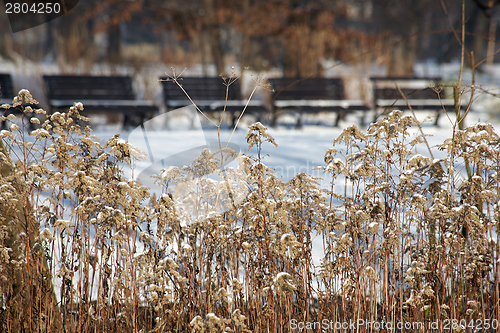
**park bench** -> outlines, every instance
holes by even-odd
[[[334,126],[338,126],[339,121],[344,119],[347,114],[356,111],[368,111],[369,107],[359,100],[349,100],[345,98],[343,80],[340,78],[306,78],[287,77],[283,78],[270,78],[268,80],[273,90],[271,96],[271,125],[275,127],[278,116],[288,111],[294,111],[298,112],[296,127],[300,129],[302,114],[306,113],[331,112],[336,113],[336,118],[334,122]]]
[[[167,111],[171,111],[175,109],[194,104],[204,113],[220,113],[225,112],[231,114],[231,119],[232,127],[236,126],[236,121],[247,104],[244,114],[251,114],[257,117],[259,122],[262,116],[268,112],[262,102],[257,100],[247,100],[242,97],[239,81],[232,82],[227,91],[227,86],[221,77],[187,77],[179,78],[178,80],[185,92],[174,82],[166,77],[161,77],[160,80],[162,85],[165,104]],[[185,95],[187,93],[193,102]]]
[[[0,105],[7,104],[11,104],[13,100],[14,94],[13,86],[12,81],[10,74],[6,74],[0,73]],[[6,109],[0,108],[0,115],[6,116],[13,111],[10,109]],[[4,120],[0,120],[0,129],[4,129],[6,125]]]
[[[132,79],[128,76],[109,76],[45,75],[43,77],[46,84],[51,113],[58,110],[66,110],[76,102],[83,102],[84,110],[84,115],[89,114],[103,114],[109,117],[122,117],[123,126],[132,125],[143,124],[146,119],[151,119],[154,115],[158,113],[158,107],[151,102],[143,100],[136,100],[132,85]]]
[[[12,106],[13,99],[15,96],[12,78],[10,74],[0,73],[0,106],[4,104],[11,104]],[[22,107],[11,107],[7,109],[0,108],[0,115],[7,116],[10,114],[21,114],[23,109]],[[5,121],[0,120],[0,129],[4,129],[6,125]],[[30,122],[28,126],[30,129],[34,129],[34,124]],[[35,108],[39,105],[29,105]],[[31,114],[27,114],[28,117],[31,118]]]
[[[14,92],[12,80],[11,75],[9,74],[0,73],[0,105],[5,104],[11,104],[14,96]]]
[[[373,96],[375,111],[375,120],[380,114],[384,114],[392,110],[397,109],[403,111],[412,109],[415,111],[436,111],[436,116],[434,125],[437,126],[440,115],[444,109],[454,111],[455,100],[447,98],[445,89],[440,89],[438,85],[441,80],[441,77],[370,77],[373,84]],[[399,87],[405,96],[407,100],[406,102],[398,88]],[[465,101],[462,102],[461,109],[465,107]]]

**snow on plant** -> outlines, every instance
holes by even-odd
[[[403,310],[410,304],[416,311],[406,314],[407,318],[423,320],[440,318],[440,307],[446,302],[458,317],[466,314],[465,300],[477,301],[491,291],[490,284],[499,277],[494,258],[498,258],[498,246],[491,240],[498,237],[498,216],[494,213],[499,194],[498,182],[493,179],[498,169],[499,141],[491,125],[479,124],[460,132],[437,147],[448,151],[450,158],[442,160],[428,158],[416,153],[416,146],[423,141],[420,135],[410,141],[406,128],[415,122],[412,117],[405,116],[399,111],[395,111],[386,118],[370,126],[366,134],[362,134],[355,127],[348,128],[334,141],[334,145],[343,141],[342,153],[338,148],[331,148],[325,156],[326,170],[331,176],[333,183],[343,176],[348,190],[342,195],[330,192],[330,202],[340,202],[325,222],[327,248],[327,256],[323,259],[322,275],[326,285],[335,285],[338,278],[351,281],[351,288],[341,290],[342,297],[354,301],[364,300],[356,306],[370,310],[379,302],[395,305],[394,311]],[[495,313],[495,306],[483,304],[483,313]],[[461,296],[460,306],[454,306],[457,290]],[[364,291],[372,294],[371,300],[365,304]],[[464,169],[464,164],[469,166],[468,173],[454,171]],[[401,302],[401,295],[406,295],[411,301]],[[335,158],[336,154],[343,154],[343,162]],[[479,279],[480,284],[468,285],[474,279]],[[363,266],[366,274],[358,274]],[[396,318],[396,312],[391,312],[391,317]],[[378,281],[374,286],[369,280]]]
[[[103,331],[154,331],[233,332],[276,331],[292,319],[313,322],[326,318],[339,322],[357,321],[425,322],[455,318],[474,320],[498,317],[500,194],[498,175],[500,168],[500,139],[489,124],[479,124],[454,132],[452,137],[436,147],[449,153],[442,160],[420,153],[423,135],[410,136],[408,129],[416,120],[396,110],[363,132],[354,126],[348,128],[326,149],[324,171],[333,187],[321,190],[315,177],[302,172],[286,183],[275,177],[273,169],[265,165],[265,152],[271,153],[277,144],[263,124],[250,125],[246,142],[257,149],[256,156],[240,155],[238,168],[213,176],[232,152],[220,146],[221,152],[205,150],[190,165],[165,169],[155,176],[162,194],[153,194],[136,180],[125,177],[123,169],[145,155],[117,135],[102,145],[84,124],[90,120],[80,115],[85,105],[75,104],[69,111],[46,115],[43,110],[23,109],[38,112],[36,120],[27,114],[4,117],[16,125],[2,131],[0,194],[0,270],[2,331],[33,330],[80,332]],[[324,255],[318,268],[312,258],[313,236],[322,236]],[[219,195],[226,186],[246,189],[232,194],[241,196]],[[28,134],[22,120],[41,125]],[[24,90],[17,99],[30,103],[29,93]],[[333,192],[335,182],[344,184],[343,192]]]

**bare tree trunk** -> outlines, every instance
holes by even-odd
[[[3,256],[0,265],[0,272],[9,278],[0,281],[1,291],[0,293],[4,310],[0,312],[0,330],[15,332],[60,332],[62,327],[61,317],[52,282],[52,275],[47,263],[44,250],[39,237],[39,225],[34,219],[28,191],[19,179],[15,179],[14,168],[8,153],[0,138],[0,151],[3,155],[0,159],[0,183],[12,186],[17,191],[13,194],[16,200],[0,201],[0,226],[3,232],[0,242],[0,247],[7,249],[8,257]]]
[[[242,68],[249,66],[250,62],[249,56],[250,54],[250,36],[249,32],[250,28],[250,23],[249,18],[245,16],[244,19],[242,35],[242,41],[240,57],[240,63]],[[250,0],[242,0],[242,8],[243,13],[249,13],[250,7]]]
[[[7,60],[14,60],[12,49],[13,49],[11,33],[11,28],[10,28],[8,20],[3,20],[0,24],[0,57],[4,58]]]
[[[212,60],[216,67],[217,73],[221,75],[225,74],[224,62],[221,39],[220,29],[218,21],[216,14],[216,7],[215,0],[204,0],[205,14],[207,18],[207,25],[206,27],[208,35],[208,40],[210,45]]]
[[[388,76],[412,76],[414,72],[414,65],[416,60],[417,44],[417,38],[413,36],[406,39],[402,40],[397,36],[394,38],[399,40],[393,45],[392,52],[388,66],[387,73]]]
[[[51,47],[54,41],[56,46],[59,64],[64,69],[65,64],[66,65],[74,66],[79,60],[85,60],[87,64],[94,63],[93,54],[93,30],[88,28],[90,25],[88,21],[82,21],[79,19],[78,12],[75,13],[72,11],[61,17],[58,23],[57,29],[53,29],[53,22],[48,22],[49,35],[45,48]]]
[[[55,47],[54,32],[55,26],[54,21],[50,21],[46,23],[45,24],[46,34],[46,38],[44,42],[43,49],[44,56],[51,52],[55,52]]]
[[[320,61],[324,57],[325,44],[325,38],[326,34],[324,31],[312,29],[305,24],[301,24],[294,27],[290,28],[285,39],[284,72],[284,76],[298,76],[302,77],[311,76],[324,76],[324,71]]]
[[[121,59],[121,42],[120,23],[116,24],[112,24],[108,29],[108,40],[107,53],[108,61],[112,63],[119,63]]]
[[[489,33],[488,38],[487,59],[487,63],[490,67],[493,65],[494,61],[495,51],[496,37],[497,23],[496,21],[493,17],[490,21]]]
[[[488,25],[491,29],[491,20],[490,23],[488,19],[478,8],[471,13],[475,16],[473,32],[476,37],[473,40],[473,45],[472,47],[474,52],[474,56],[476,60],[480,60],[484,59],[487,55],[485,51],[485,39],[483,38],[488,38]],[[489,47],[489,41],[488,44]]]

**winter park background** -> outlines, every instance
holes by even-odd
[[[91,131],[85,129],[85,106],[77,103],[67,112],[8,119],[2,132],[0,195],[0,330],[8,332],[265,332],[321,331],[344,332],[449,332],[498,331],[500,309],[499,186],[498,173],[500,169],[499,110],[500,67],[496,64],[497,3],[479,1],[414,1],[410,5],[390,0],[324,1],[232,1],[212,0],[163,3],[153,0],[101,3],[87,0],[56,20],[12,34],[4,17],[0,17],[0,71],[11,74],[23,108],[33,102],[25,89],[48,111],[42,76],[48,74],[132,75],[138,99],[154,101],[161,113],[141,126],[124,126],[101,115],[91,115]],[[191,106],[165,112],[159,76],[173,75],[172,68],[183,76],[238,76],[246,95],[259,83],[254,100],[269,100],[266,78],[285,76],[342,77],[348,99],[373,100],[369,76],[439,76],[450,91],[456,86],[463,101],[473,100],[461,131],[453,109],[441,115],[439,127],[432,126],[435,112],[387,112],[367,127],[358,127],[361,112],[350,113],[335,127],[332,113],[303,115],[301,129],[295,129],[295,114],[283,115],[274,129],[265,117],[260,125],[252,115],[244,115],[234,133],[226,119],[218,130]],[[224,173],[220,169],[219,140],[223,149]],[[366,119],[373,119],[376,111],[371,110]]]

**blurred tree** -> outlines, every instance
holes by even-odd
[[[483,59],[487,56],[487,52],[486,43],[488,39],[489,32],[490,20],[485,14],[478,6],[474,6],[471,10],[470,17],[467,23],[472,26],[473,38],[472,46],[471,48],[474,52],[475,57],[476,61],[482,59]]]
[[[90,63],[94,63],[94,37],[97,31],[105,31],[108,36],[107,51],[106,49],[107,60],[112,63],[116,63],[121,62],[121,35],[120,24],[130,21],[132,16],[136,13],[141,13],[143,9],[144,0],[123,1],[111,0],[100,1],[98,0],[87,0],[84,5],[78,6],[73,10],[61,17],[57,28],[54,32],[56,39],[57,51],[59,56],[65,63],[74,64],[79,60],[85,59]]]
[[[240,5],[232,10],[233,14],[231,23],[235,30],[241,34],[241,41],[237,48],[238,59],[242,67],[250,67],[256,70],[269,69],[269,66],[278,66],[283,56],[281,36],[286,20],[286,12],[288,9],[286,1],[243,0],[238,4]]]
[[[54,31],[55,45],[59,61],[66,64],[75,65],[80,59],[86,59],[92,62],[92,52],[93,47],[92,42],[93,30],[89,24],[93,21],[89,20],[84,22],[78,18],[80,14],[76,11],[71,11],[60,18],[57,26]]]
[[[325,52],[328,39],[334,34],[339,32],[334,26],[335,16],[340,9],[334,5],[328,5],[321,1],[291,1],[286,12],[287,16],[283,30],[282,38],[284,47],[283,71],[285,76],[323,76],[323,67],[320,61],[327,56]]]
[[[490,18],[491,17],[491,13],[496,6],[500,4],[500,0],[474,0],[475,3],[480,10],[482,10],[486,17]]]
[[[217,0],[203,0],[204,15],[205,17],[204,28],[207,33],[212,57],[212,60],[215,65],[218,74],[222,75],[225,74],[224,57],[221,41],[221,36],[220,25],[218,15]]]
[[[9,21],[6,19],[0,21],[0,45],[3,45],[0,49],[0,57],[1,57],[7,60],[13,60],[14,58],[12,52],[13,54],[12,47],[12,39],[11,35],[12,35],[9,24]],[[6,18],[6,14],[1,14],[5,15]]]
[[[237,8],[232,12],[236,13],[231,16],[231,25],[237,29],[241,35],[240,57],[241,65],[259,68],[266,64],[277,65],[279,61],[283,67],[284,74],[288,76],[319,76],[323,75],[322,59],[329,56],[327,52],[337,40],[336,36],[342,35],[342,29],[337,29],[334,24],[336,15],[342,14],[344,6],[337,1],[326,2],[319,0],[304,1],[300,0],[291,0],[255,1],[243,0]]]
[[[133,15],[143,12],[144,0],[123,1],[110,0],[107,4],[108,5],[105,11],[108,15],[108,20],[105,24],[107,28],[108,38],[107,57],[109,62],[114,63],[119,63],[121,60],[121,35],[120,24],[131,20]]]
[[[439,62],[450,61],[458,57],[460,46],[452,31],[461,28],[461,7],[458,1],[450,0],[328,0],[186,0],[182,1],[138,0],[121,1],[115,0],[88,0],[55,22],[54,43],[62,60],[73,64],[82,59],[88,59],[88,63],[93,64],[96,59],[95,35],[103,32],[108,36],[105,51],[105,59],[112,63],[122,62],[124,31],[129,32],[142,22],[154,27],[154,31],[141,30],[136,39],[142,35],[147,43],[170,42],[162,47],[167,60],[186,65],[194,63],[213,64],[218,74],[225,74],[225,61],[238,61],[242,67],[249,66],[257,71],[274,67],[282,68],[285,75],[296,76],[323,75],[323,60],[328,59],[352,62],[380,63],[387,66],[388,75],[412,75],[415,61],[432,58]],[[494,18],[500,0],[466,0],[466,30],[471,33],[466,38],[466,46],[474,51],[477,60],[486,57],[486,41],[490,38],[490,49],[494,50],[494,39],[497,29]],[[9,35],[0,33],[0,40],[8,44]],[[0,55],[7,57],[8,47],[2,49]],[[149,38],[148,33],[161,36],[155,39]],[[443,3],[447,10],[447,16],[443,8]]]
[[[209,50],[210,61],[214,64],[218,73],[224,73],[224,62],[229,54],[236,55],[242,67],[250,66],[256,69],[261,69],[271,65],[282,65],[286,75],[302,76],[311,75],[322,75],[321,59],[328,56],[327,51],[336,48],[332,45],[338,42],[338,37],[346,29],[336,29],[334,23],[336,15],[340,15],[345,11],[343,4],[337,5],[338,1],[327,2],[319,0],[304,1],[300,0],[244,0],[237,2],[226,0],[192,0],[179,3],[161,3],[157,0],[148,0],[147,5],[154,9],[155,19],[164,21],[164,29],[177,31],[180,38],[193,42],[201,37],[201,45],[198,49],[202,63],[206,57],[205,50]],[[236,34],[238,38],[231,38]]]
[[[413,68],[414,64],[419,57],[421,42],[423,37],[431,33],[430,30],[424,32],[424,28],[431,29],[435,28],[434,13],[438,12],[442,15],[442,9],[440,1],[428,0],[411,0],[403,2],[396,0],[373,0],[373,13],[372,20],[377,32],[386,36],[386,45],[389,55],[387,62],[387,75],[394,76],[405,76],[413,74]],[[445,20],[441,20],[437,22],[445,22]]]
[[[450,60],[460,48],[454,43],[450,25],[444,14],[441,1],[427,0],[410,0],[403,2],[396,0],[331,0],[242,0],[237,2],[228,0],[188,0],[177,2],[154,0],[138,0],[122,2],[115,0],[107,0],[101,3],[96,0],[89,0],[85,14],[78,19],[78,29],[88,31],[87,35],[92,35],[92,31],[106,31],[108,35],[107,59],[111,62],[120,61],[122,39],[120,25],[131,21],[132,16],[139,17],[145,22],[155,22],[156,32],[175,33],[177,40],[174,44],[163,46],[171,56],[177,52],[167,50],[178,48],[180,43],[190,46],[180,55],[196,54],[197,62],[214,64],[219,74],[225,74],[225,62],[229,56],[236,56],[242,67],[249,66],[257,70],[272,67],[282,67],[285,75],[295,76],[322,75],[322,60],[328,58],[347,61],[378,60],[387,65],[389,75],[410,75],[413,71],[413,65],[418,59],[431,58]],[[448,7],[449,19],[456,28],[460,25],[460,7],[450,0],[442,1]],[[81,54],[91,50],[83,41],[70,49]],[[471,16],[471,21],[476,22],[476,34],[484,34],[484,22]],[[476,49],[484,49],[484,45],[477,41]],[[69,27],[65,31],[69,34],[78,34]],[[94,18],[95,24],[81,25]],[[489,4],[479,7],[491,11]],[[487,0],[467,0],[481,3]],[[80,40],[86,35],[83,31]]]
[[[474,18],[475,18],[475,26],[474,31],[475,37],[474,41],[475,41],[473,49],[476,56],[476,61],[487,57],[487,64],[492,65],[494,60],[496,39],[498,27],[497,23],[498,17],[498,8],[500,8],[500,0],[474,0],[476,7]],[[484,45],[486,40],[487,42],[486,53]],[[481,14],[476,12],[481,11]]]

